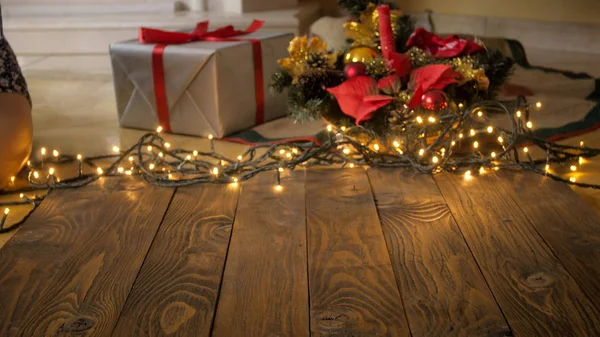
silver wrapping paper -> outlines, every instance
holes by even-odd
[[[164,61],[165,85],[172,133],[189,135],[204,136],[211,134],[220,138],[230,134],[256,125],[256,108],[253,53],[250,41],[218,42],[210,42],[202,41],[178,45],[169,45],[164,52]],[[152,67],[152,54],[155,44],[140,44],[136,39],[112,44],[110,48],[119,121],[121,126],[149,130],[155,130],[159,124],[156,107]],[[278,68],[277,59],[287,57],[287,46],[294,35],[268,32],[257,32],[239,37],[245,39],[259,39],[261,43],[263,61],[264,120],[268,121],[285,115],[285,97],[281,95],[272,96],[269,92],[268,87],[271,76]]]

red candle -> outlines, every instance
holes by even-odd
[[[378,17],[379,31],[380,39],[380,43],[383,57],[388,60],[390,60],[392,54],[395,53],[395,44],[390,17],[390,9],[389,5],[377,5]]]

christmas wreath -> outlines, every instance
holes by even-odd
[[[350,44],[348,50],[338,51],[328,50],[326,44],[318,37],[296,37],[289,45],[289,57],[279,60],[280,70],[273,75],[271,90],[280,93],[287,91],[289,115],[297,122],[323,119],[339,130],[363,144],[370,142],[383,151],[394,152],[423,161],[437,161],[464,137],[482,133],[489,137],[496,134],[476,106],[489,104],[513,70],[514,61],[497,50],[487,48],[481,41],[455,36],[440,37],[422,28],[416,28],[412,18],[387,5],[374,2],[341,0],[340,4],[357,17],[343,26]]]

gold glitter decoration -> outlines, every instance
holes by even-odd
[[[358,22],[348,22],[344,24],[344,28],[347,38],[353,40],[352,47],[366,46],[376,50],[380,50],[379,39],[378,14],[375,4],[370,3],[360,17]],[[398,29],[398,18],[402,15],[402,11],[398,10],[390,10],[390,18],[392,25],[392,31],[395,36]]]
[[[463,77],[462,84],[474,80],[476,81],[480,90],[487,91],[490,84],[489,80],[485,74],[485,70],[482,68],[476,68],[474,64],[474,60],[469,56],[464,57],[452,59],[452,65],[454,70],[460,73]]]
[[[288,50],[290,57],[278,60],[279,65],[290,74],[295,82],[299,76],[309,68],[308,61],[311,54],[320,54],[326,61],[326,68],[334,68],[338,53],[329,53],[327,49],[327,44],[318,37],[313,37],[309,40],[307,36],[302,36],[300,37],[295,37],[289,44]]]
[[[378,80],[390,75],[392,71],[388,64],[388,61],[380,57],[379,57],[366,61],[365,63],[367,67],[367,75]]]

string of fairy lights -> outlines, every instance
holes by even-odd
[[[587,147],[582,143],[578,146],[562,145],[535,137],[532,132],[533,124],[529,115],[530,104],[522,96],[514,102],[484,101],[467,108],[459,104],[457,112],[447,111],[429,116],[417,116],[399,129],[397,134],[383,138],[359,126],[327,126],[328,138],[321,144],[313,142],[295,142],[253,146],[233,159],[215,152],[214,137],[209,134],[210,152],[175,148],[161,136],[162,127],[144,135],[131,147],[124,149],[114,146],[112,154],[90,157],[60,154],[56,149],[51,152],[41,147],[39,160],[28,162],[23,173],[27,176],[29,187],[0,193],[20,195],[19,201],[0,203],[0,209],[4,208],[0,222],[0,234],[18,228],[41,203],[46,196],[35,195],[35,191],[82,187],[102,177],[139,176],[152,185],[175,187],[206,183],[230,184],[235,187],[240,183],[262,172],[273,172],[273,189],[280,193],[284,188],[281,177],[285,171],[307,166],[326,165],[352,169],[359,166],[372,167],[412,168],[423,173],[452,172],[463,174],[466,180],[490,170],[513,168],[531,171],[571,185],[600,189],[600,185],[577,182],[574,176],[564,178],[553,169],[553,165],[566,165],[570,171],[576,171],[585,159],[599,155],[600,150]],[[8,228],[4,227],[10,212],[10,206],[31,205],[31,209],[25,217]],[[77,175],[67,179],[57,179],[57,166],[77,164]],[[491,118],[503,114],[510,123],[510,128],[493,127]],[[534,147],[544,151],[545,158],[534,159],[531,152]],[[369,134],[368,139],[359,135]],[[533,106],[541,107],[539,102]]]

